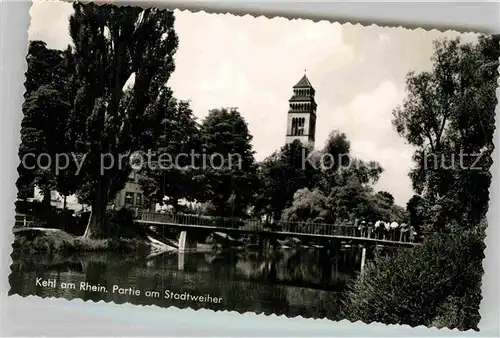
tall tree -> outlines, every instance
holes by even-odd
[[[376,193],[377,197],[384,201],[389,205],[393,205],[395,200],[392,194],[386,191],[380,191]]]
[[[361,183],[360,179],[356,175],[352,174],[343,178],[342,182],[332,188],[328,197],[336,218],[353,220],[355,218],[373,218],[373,205],[371,195],[373,190],[370,186]]]
[[[393,123],[400,135],[417,148],[414,154],[415,168],[410,173],[414,189],[432,204],[439,204],[442,212],[435,225],[436,230],[449,228],[449,224],[458,224],[465,227],[476,225],[485,214],[488,206],[488,189],[492,180],[489,171],[493,146],[494,117],[496,101],[495,92],[497,84],[500,51],[499,36],[487,37],[481,36],[476,44],[462,44],[459,39],[435,41],[432,70],[416,74],[412,72],[407,75],[407,88],[408,94],[402,105],[393,110]]]
[[[314,188],[316,176],[318,171],[311,162],[307,160],[312,150],[297,140],[292,143],[284,145],[280,150],[268,157],[260,164],[258,174],[260,183],[255,203],[255,209],[256,213],[269,215],[272,219],[276,220],[280,219],[283,210],[291,205],[293,201],[294,195],[299,189],[306,188]]]
[[[418,195],[413,195],[407,203],[406,209],[409,215],[409,221],[410,225],[414,227],[419,233],[421,229],[426,227],[431,219],[431,207],[428,201]]]
[[[184,198],[189,201],[199,200],[204,188],[199,186],[196,180],[198,171],[192,157],[200,152],[200,142],[198,126],[188,101],[179,101],[171,99],[168,107],[165,108],[165,115],[162,122],[164,133],[158,140],[155,150],[151,152],[151,157],[155,159],[153,167],[145,166],[141,172],[139,181],[147,198],[156,202],[162,202],[165,196],[169,198],[168,202],[177,210],[179,200]]]
[[[27,58],[28,68],[26,75],[23,111],[24,116],[21,127],[21,144],[19,150],[19,155],[21,162],[18,168],[19,177],[17,181],[18,193],[19,198],[26,198],[33,191],[35,184],[42,191],[45,204],[50,203],[50,191],[54,189],[66,196],[75,190],[73,176],[55,169],[56,164],[70,168],[71,163],[64,158],[57,156],[67,154],[69,145],[65,137],[65,133],[69,122],[67,118],[70,109],[67,90],[71,59],[66,56],[72,52],[70,48],[64,51],[49,49],[43,41],[30,41]],[[56,163],[56,158],[61,161]]]
[[[292,222],[315,223],[320,223],[324,224],[327,223],[334,224],[334,216],[330,207],[327,198],[318,189],[310,190],[307,187],[296,191],[293,198],[293,201],[289,207],[283,210],[283,213],[281,219],[285,221]]]
[[[24,84],[26,90],[24,96],[27,97],[43,85],[45,85],[58,90],[63,90],[67,82],[67,66],[66,53],[60,50],[49,49],[44,41],[34,40],[29,42],[27,57],[26,56],[27,64],[26,80]]]
[[[39,187],[44,195],[44,199],[50,196],[50,191],[57,188],[58,183],[55,165],[55,160],[59,154],[64,153],[66,143],[64,137],[66,126],[67,115],[69,108],[69,104],[61,99],[60,92],[47,85],[43,85],[30,94],[25,101],[23,105],[24,118],[23,118],[21,131],[22,139],[22,145],[20,151],[23,161],[20,166],[21,180],[31,176],[32,182]]]
[[[350,151],[350,143],[345,134],[334,129],[330,134],[323,149],[311,159],[319,171],[318,175],[319,179],[318,186],[326,195],[330,194],[332,190],[339,186],[346,185],[353,175],[357,177],[359,184],[366,185],[372,185],[378,181],[383,170],[379,163],[372,161],[367,162],[354,157]]]
[[[200,131],[202,152],[197,165],[199,173],[203,176],[205,199],[210,200],[215,207],[215,214],[220,215],[244,216],[248,208],[253,201],[257,179],[255,159],[251,143],[252,137],[249,132],[247,124],[236,108],[212,109],[201,125]]]
[[[331,189],[338,184],[339,175],[339,171],[350,164],[351,159],[350,148],[350,143],[345,133],[334,130],[330,134],[323,149],[321,151],[318,157],[316,157],[316,164],[319,165],[320,173],[320,182],[319,186],[325,194],[329,194]]]
[[[76,66],[72,78],[73,98],[70,118],[72,122],[68,135],[77,152],[84,158],[83,166],[79,177],[87,184],[80,188],[80,195],[90,202],[92,209],[88,225],[84,237],[99,237],[104,235],[106,205],[125,184],[131,169],[128,164],[134,151],[152,149],[162,130],[157,127],[162,121],[164,108],[172,96],[172,92],[166,85],[174,66],[173,56],[177,49],[178,41],[174,28],[174,16],[172,11],[151,8],[145,9],[127,6],[102,5],[73,3],[74,13],[70,18],[70,33],[74,46],[74,61]]]
[[[327,198],[329,207],[334,219],[346,219],[363,218],[367,220],[374,220],[379,218],[383,215],[391,215],[392,203],[383,203],[381,197],[373,192],[373,184],[377,182],[383,170],[379,163],[372,161],[367,162],[352,156],[349,141],[344,133],[334,130],[330,134],[324,147],[315,158],[316,164],[320,171],[318,188],[322,191]]]

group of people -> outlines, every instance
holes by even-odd
[[[390,222],[378,220],[374,223],[370,222],[372,221],[367,222],[363,220],[356,219],[354,225],[358,236],[363,237],[405,242],[409,241],[413,241],[417,234],[413,226],[409,226],[405,223],[398,224],[396,221]]]

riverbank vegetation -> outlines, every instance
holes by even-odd
[[[14,251],[22,254],[31,253],[61,253],[84,252],[119,252],[117,253],[147,251],[151,249],[146,230],[135,223],[132,211],[125,209],[117,211],[108,210],[108,221],[104,238],[87,238],[79,234],[69,233],[62,229],[70,223],[62,218],[49,218],[54,222],[65,222],[63,223],[50,223],[48,227],[47,224],[41,221],[35,221],[34,230],[32,231],[27,230],[16,234],[13,246]],[[75,224],[86,224],[85,216],[81,216],[72,221]],[[85,227],[81,228],[84,232]],[[38,225],[42,227],[35,227]]]
[[[19,255],[38,253],[67,253],[90,252],[112,252],[116,253],[145,252],[149,251],[150,247],[146,240],[139,238],[118,238],[96,239],[90,239],[80,236],[71,235],[64,231],[38,231],[34,234],[16,235],[13,245],[14,252]]]
[[[483,273],[482,264],[489,197],[491,154],[494,147],[493,140],[496,89],[500,54],[500,36],[480,37],[477,44],[460,44],[458,40],[439,42],[435,43],[434,64],[431,71],[419,74],[409,73],[407,80],[408,96],[403,105],[394,110],[394,124],[400,134],[417,148],[414,155],[416,167],[410,173],[417,194],[409,201],[407,209],[410,213],[410,221],[431,234],[420,247],[409,250],[401,250],[390,256],[378,259],[362,273],[351,288],[345,306],[346,318],[368,322],[377,321],[394,324],[421,325],[478,330],[481,280]],[[434,107],[424,106],[425,102],[433,102]],[[460,159],[458,164],[458,154],[465,154]],[[441,163],[435,165],[436,157]],[[427,157],[428,152],[434,155]]]
[[[421,325],[452,328],[457,328],[461,330],[476,329],[479,322],[479,303],[481,299],[481,280],[483,273],[482,264],[484,245],[484,227],[451,234],[436,234],[427,239],[422,246],[407,250],[398,250],[387,256],[375,258],[374,262],[370,263],[350,288],[343,306],[345,318],[352,321],[379,322],[390,324],[404,324],[414,326]]]

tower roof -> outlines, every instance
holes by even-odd
[[[312,89],[312,85],[305,74],[304,75],[300,80],[293,88],[306,87],[311,87]]]

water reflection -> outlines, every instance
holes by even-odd
[[[205,308],[216,310],[229,310],[284,314],[288,316],[325,317],[337,319],[339,303],[347,282],[353,278],[359,269],[361,258],[361,248],[331,250],[317,249],[276,250],[269,253],[241,251],[233,251],[202,253],[168,253],[150,258],[109,254],[82,254],[69,257],[54,255],[36,255],[14,259],[10,276],[11,294],[50,296],[99,301],[100,300],[148,305],[153,304],[164,307],[174,305],[178,307]],[[195,295],[207,295],[223,298],[221,303],[184,301],[164,298],[165,289],[178,294],[186,292]],[[61,282],[76,284],[74,289],[53,288],[37,286],[36,279],[55,280],[59,287]],[[113,285],[140,290],[140,296],[111,293]],[[98,292],[79,288],[82,281],[94,285],[105,285],[108,293]],[[148,298],[145,291],[158,291]]]

